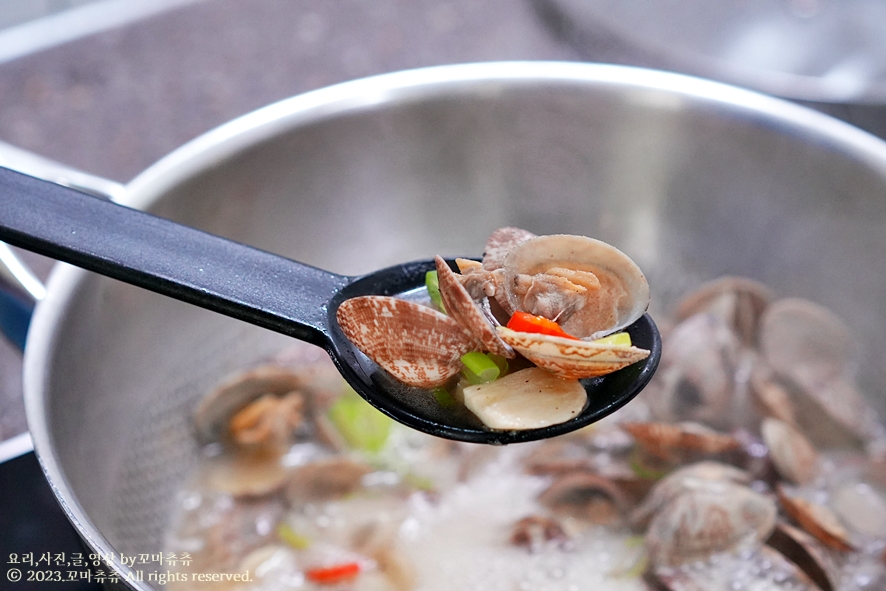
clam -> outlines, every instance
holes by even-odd
[[[273,542],[273,531],[256,527],[256,523],[276,523],[286,510],[280,498],[268,497],[260,499],[238,499],[232,502],[227,495],[211,492],[207,492],[194,498],[194,502],[181,517],[176,537],[187,544],[186,549],[191,556],[193,572],[243,572],[237,570],[240,563],[250,553]],[[194,544],[193,540],[200,540],[200,544]]]
[[[778,522],[770,537],[766,543],[796,565],[804,573],[823,591],[834,591],[838,577],[838,569],[832,558],[826,550],[819,542],[802,530],[783,522]]]
[[[856,388],[850,376],[850,361],[854,343],[850,331],[841,320],[829,310],[809,301],[793,298],[776,301],[768,309],[761,320],[760,345],[764,358],[775,374],[791,391],[798,424],[812,441],[821,446],[858,445],[882,435],[882,428],[878,422],[877,415],[867,400]]]
[[[487,240],[484,250],[482,265],[483,269],[490,271],[495,271],[502,268],[506,257],[515,247],[524,242],[536,237],[536,235],[526,230],[514,227],[504,227],[493,231]]]
[[[581,379],[605,375],[626,367],[646,358],[651,354],[649,350],[631,346],[598,343],[542,334],[518,332],[505,327],[497,327],[498,334],[502,341],[538,366],[564,379]]]
[[[221,442],[236,444],[239,438],[245,443],[274,443],[286,438],[301,420],[301,409],[303,402],[298,392],[304,388],[304,381],[289,369],[267,364],[228,379],[201,400],[194,414],[194,423],[198,437],[202,443]],[[233,426],[235,434],[229,430]],[[237,419],[231,424],[233,417]]]
[[[646,538],[646,547],[652,564],[658,566],[674,566],[704,559],[716,553],[754,548],[761,545],[770,535],[776,523],[777,510],[775,502],[770,498],[744,486],[725,481],[697,481],[662,507],[650,523]]]
[[[771,417],[792,425],[797,425],[797,411],[788,389],[776,379],[771,370],[761,359],[755,358],[748,382],[748,389],[752,399],[756,404],[759,413],[767,417]]]
[[[566,332],[576,337],[594,339],[624,329],[642,316],[650,302],[649,286],[642,272],[629,257],[611,245],[588,237],[567,235],[549,235],[532,238],[519,243],[508,252],[503,261],[503,290],[509,308],[545,317],[558,322]]]
[[[229,430],[232,438],[237,444],[245,446],[268,446],[280,448],[284,447],[296,427],[301,424],[303,418],[304,396],[298,392],[291,392],[282,396],[266,394],[246,406],[231,417],[229,424]]]
[[[476,348],[476,342],[471,333],[452,318],[428,307],[408,301],[386,296],[363,296],[344,300],[337,312],[337,319],[346,337],[377,364],[403,383],[420,388],[434,388],[444,384],[462,369],[461,356]]]
[[[776,488],[780,503],[786,514],[808,533],[830,548],[839,551],[852,551],[854,547],[849,538],[849,533],[836,516],[828,507],[792,493],[784,485],[780,485]]]
[[[719,591],[729,589],[738,589],[758,591],[823,591],[800,569],[777,551],[767,546],[763,546],[752,552],[725,554],[718,556],[718,560],[677,567],[660,567],[646,573],[643,578],[650,591]]]
[[[255,498],[274,494],[283,488],[289,476],[289,470],[281,463],[279,453],[251,452],[238,451],[230,454],[223,454],[212,459],[207,465],[204,476],[210,489],[224,492],[236,498]]]
[[[812,386],[844,377],[854,347],[848,327],[833,312],[815,303],[797,298],[787,298],[775,302],[762,318],[760,345],[769,364],[779,374],[791,377],[801,384]]]
[[[636,508],[631,516],[631,522],[636,526],[643,526],[665,506],[678,496],[687,490],[699,486],[699,482],[726,482],[738,484],[748,484],[751,480],[751,475],[746,471],[727,464],[711,461],[702,461],[678,469],[666,476],[654,485],[650,493],[640,506]]]
[[[514,350],[499,337],[492,323],[459,280],[456,275],[442,258],[437,256],[435,261],[438,277],[440,293],[447,314],[470,332],[481,345],[483,349],[507,358],[511,358],[515,356]]]
[[[460,274],[455,275],[455,279],[461,284],[472,299],[481,305],[488,304],[490,298],[494,297],[497,292],[502,272],[491,272],[484,269],[482,263],[471,259],[456,258],[455,262]]]
[[[569,441],[566,437],[561,437],[547,440],[524,458],[523,463],[525,471],[529,474],[544,476],[559,476],[571,472],[585,470],[592,470],[594,466],[592,457],[586,448]]]
[[[735,390],[735,376],[740,357],[740,344],[738,338],[722,319],[713,314],[695,314],[674,327],[667,339],[667,347],[663,347],[661,368],[658,374],[659,388],[650,391],[645,397],[657,418],[671,421],[678,420],[700,421],[716,427],[724,427],[731,424]]]
[[[769,450],[771,458],[778,472],[785,478],[796,484],[806,484],[812,481],[818,472],[819,465],[818,454],[807,438],[792,425],[774,418],[764,418],[761,424],[761,432],[764,442]]]
[[[655,456],[666,460],[685,456],[717,454],[741,448],[741,442],[733,436],[716,431],[701,424],[692,422],[670,423],[659,423],[655,422],[639,423],[625,422],[620,426],[633,436],[645,451]]]
[[[293,470],[286,489],[286,496],[290,503],[299,504],[309,502],[325,501],[339,498],[356,491],[362,486],[362,478],[373,470],[370,466],[344,457],[334,457],[302,465]]]
[[[537,498],[541,504],[557,514],[586,520],[595,524],[610,525],[620,521],[626,507],[627,501],[620,489],[605,477],[588,472],[572,472],[558,478]]]
[[[759,282],[743,277],[725,276],[706,283],[680,302],[677,309],[676,318],[681,321],[699,313],[712,314],[724,320],[747,347],[755,344],[757,332],[761,317],[773,297],[770,289]]]
[[[853,531],[872,539],[886,539],[886,497],[880,490],[868,483],[860,480],[850,478],[838,482],[831,491],[830,504],[837,516]]]

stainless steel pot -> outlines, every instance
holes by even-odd
[[[486,234],[500,225],[518,225],[539,233],[566,232],[591,235],[616,244],[649,273],[656,315],[702,281],[724,273],[747,275],[770,284],[779,294],[810,298],[833,309],[850,323],[860,345],[860,382],[880,409],[886,404],[886,348],[879,346],[886,318],[886,143],[825,115],[776,99],[695,78],[618,66],[532,62],[459,65],[396,73],[343,84],[283,101],[226,124],[177,150],[127,184],[118,197],[124,203],[337,272],[358,273],[413,258],[481,252]],[[197,458],[188,417],[197,399],[224,375],[267,356],[287,343],[283,337],[66,266],[58,266],[33,319],[24,363],[28,420],[38,456],[63,507],[90,547],[106,555],[123,579],[132,571],[118,556],[160,552],[176,489]],[[149,582],[133,582],[132,588],[150,590]]]

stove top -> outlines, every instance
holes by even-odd
[[[36,457],[31,449],[30,436],[23,434],[0,444],[0,589],[19,591],[99,591],[103,588],[97,579],[98,571],[94,572],[85,567],[89,554],[58,504],[46,480]]]

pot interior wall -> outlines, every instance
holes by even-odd
[[[580,233],[609,241],[633,256],[649,276],[657,316],[699,283],[722,274],[746,275],[770,284],[778,294],[810,298],[837,311],[858,335],[861,383],[882,410],[885,357],[877,343],[886,319],[886,274],[880,272],[886,256],[886,173],[828,140],[750,109],[655,90],[602,84],[552,83],[479,86],[423,99],[417,95],[393,107],[382,103],[307,123],[282,122],[279,135],[194,174],[190,180],[156,197],[155,213],[338,272],[356,274],[399,262],[435,255],[480,255],[487,233],[501,225],[517,225],[539,233]],[[48,381],[50,425],[62,469],[89,517],[119,552],[159,552],[176,488],[196,457],[188,417],[198,397],[225,376],[286,346],[285,338],[102,278],[90,277],[78,284],[58,337]]]

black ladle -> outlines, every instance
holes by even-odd
[[[407,391],[367,358],[344,336],[336,321],[336,309],[346,299],[361,295],[397,295],[423,286],[426,271],[434,269],[434,261],[411,262],[358,277],[338,275],[163,219],[153,215],[0,167],[0,240],[64,262],[324,347],[346,380],[363,398],[394,419],[416,429],[445,438],[479,443],[500,444],[535,440],[563,434],[599,420],[627,403],[645,387],[658,365],[661,349],[660,334],[648,314],[627,328],[635,345],[651,350],[651,355],[645,360],[607,376],[583,381],[590,403],[575,419],[549,427],[517,431],[486,430],[469,412],[443,409],[427,391]]]

